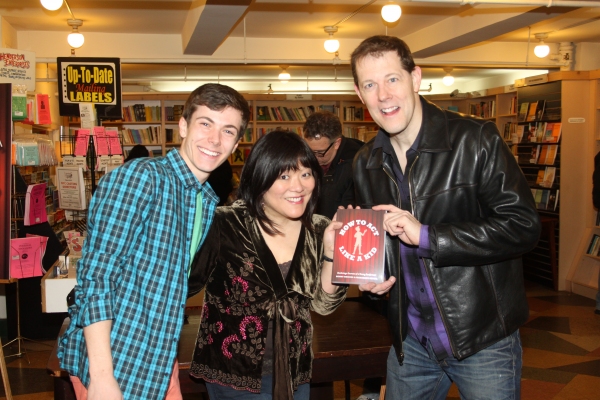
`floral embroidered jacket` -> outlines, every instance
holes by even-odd
[[[346,287],[341,285],[334,295],[326,293],[321,286],[321,257],[323,253],[323,232],[329,223],[327,218],[317,215],[313,216],[314,232],[303,228],[285,281],[274,257],[264,241],[257,222],[251,217],[242,201],[237,201],[233,206],[218,208],[206,240],[193,262],[189,282],[189,296],[193,295],[205,288],[203,311],[191,367],[192,376],[241,390],[260,392],[263,359],[269,320],[274,319],[274,346],[273,350],[275,390],[283,383],[290,394],[298,385],[310,381],[312,362],[312,329],[310,309],[324,316],[334,311],[345,298]]]

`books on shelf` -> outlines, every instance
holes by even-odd
[[[151,106],[143,104],[134,104],[132,105],[122,107],[123,121],[128,122],[161,122],[161,106]]]
[[[538,175],[536,180],[536,184],[543,187],[551,188],[554,183],[556,172],[556,167],[550,167],[552,166],[542,169],[538,170]]]
[[[559,148],[555,145],[533,145],[532,148],[532,155],[530,161],[532,163],[547,165],[553,165],[555,162],[556,156]]]
[[[562,128],[562,122],[550,122],[546,124],[545,133],[543,138],[543,142],[552,143],[558,143],[560,139]]]
[[[336,231],[333,259],[332,278],[332,283],[357,284],[371,282],[383,282],[385,278],[384,267],[385,249],[384,245],[385,233],[383,226],[383,218],[384,212],[367,209],[338,209],[337,214],[337,220],[343,223],[342,228]]]
[[[85,157],[87,155],[89,139],[90,131],[89,129],[77,129],[75,132],[75,138],[74,153],[73,151],[74,156],[81,156]]]
[[[534,102],[529,103],[529,109],[528,109],[526,121],[535,121],[536,119],[537,104],[538,102],[536,101]]]
[[[538,100],[537,102],[535,114],[535,120],[539,121],[543,119],[545,107],[545,100]]]
[[[120,131],[122,135],[124,144],[161,144],[161,139],[160,134],[161,130],[161,126],[147,126],[149,127],[136,129],[134,128],[125,128]]]
[[[593,234],[590,241],[586,254],[597,257],[600,256],[600,236],[596,234]]]
[[[525,122],[527,119],[527,115],[529,107],[529,103],[528,102],[524,102],[522,103],[521,103],[518,115],[518,121],[521,122]]]
[[[556,211],[558,200],[559,190],[541,189],[531,188],[531,191],[534,198],[536,204],[536,208],[540,210],[552,211]]]

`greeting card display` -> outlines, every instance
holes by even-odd
[[[384,266],[384,248],[385,232],[383,228],[383,221],[384,211],[376,211],[368,209],[338,209],[337,214],[337,220],[343,223],[342,229],[336,231],[333,264],[332,283],[357,284],[371,282],[379,283],[385,281]]]

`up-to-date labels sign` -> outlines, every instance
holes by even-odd
[[[66,103],[80,103],[84,102],[102,104],[116,104],[116,67],[114,63],[78,63],[63,65],[63,101]]]

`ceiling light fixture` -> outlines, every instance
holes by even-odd
[[[288,65],[281,65],[282,71],[279,75],[278,77],[282,84],[283,83],[284,84],[288,83],[291,77],[289,73],[287,71]]]
[[[339,50],[340,44],[338,40],[337,39],[333,39],[333,34],[337,32],[338,30],[337,26],[325,26],[324,31],[329,34],[329,39],[328,39],[324,42],[324,46],[325,50],[329,53],[334,53],[338,51]]]
[[[451,74],[453,68],[443,68],[443,69],[446,73],[442,80],[444,85],[449,86],[451,86],[454,82],[455,79],[454,78]]]
[[[40,2],[45,9],[52,11],[58,10],[62,5],[63,4],[63,0],[41,0]]]
[[[68,19],[67,21],[68,25],[72,27],[73,31],[69,34],[67,40],[70,46],[75,49],[80,48],[84,43],[84,36],[78,31],[78,27],[82,26],[82,20],[78,19]]]
[[[392,23],[398,21],[398,20],[401,16],[401,7],[397,4],[390,2],[390,3],[383,6],[381,10],[381,15],[384,20],[389,23]]]
[[[539,58],[543,58],[547,56],[549,54],[550,50],[548,45],[544,43],[544,39],[548,38],[548,33],[539,33],[535,34],[535,36],[539,41],[539,43],[535,46],[534,50],[534,54]]]

